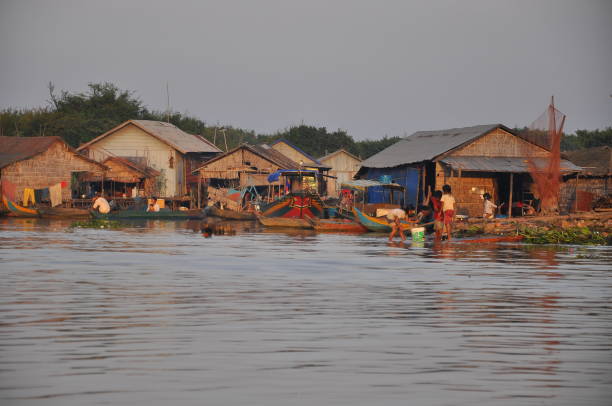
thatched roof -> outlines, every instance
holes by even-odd
[[[46,151],[55,143],[59,142],[78,157],[82,159],[95,164],[105,169],[105,166],[97,162],[79,154],[75,151],[58,136],[25,137],[11,136],[0,136],[0,168],[3,168],[14,163],[31,158]]]
[[[612,148],[609,146],[601,146],[584,149],[564,152],[562,156],[575,164],[584,168],[583,174],[594,176],[608,176],[612,175]]]

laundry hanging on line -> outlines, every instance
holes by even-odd
[[[27,207],[30,203],[35,204],[36,204],[34,189],[30,188],[24,188],[23,195],[23,203],[24,207]]]
[[[51,206],[54,207],[61,204],[62,202],[62,191],[61,182],[49,187],[50,198],[51,202]]]

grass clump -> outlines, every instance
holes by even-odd
[[[522,227],[518,232],[524,238],[524,242],[535,244],[561,244],[584,245],[612,245],[612,239],[604,233],[592,230],[587,227],[581,227],[559,228],[550,229],[538,227]]]
[[[119,221],[112,220],[96,219],[89,219],[91,220],[80,221],[76,221],[71,224],[70,228],[86,228],[107,229],[115,229],[119,228],[123,226]]]

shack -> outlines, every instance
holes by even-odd
[[[522,214],[525,207],[531,207],[538,202],[529,170],[531,161],[537,167],[544,168],[551,154],[550,150],[520,137],[515,131],[501,124],[489,124],[469,127],[432,131],[420,131],[408,136],[364,161],[356,176],[365,179],[382,179],[400,184],[406,188],[403,204],[417,206],[423,202],[431,191],[441,189],[444,184],[450,184],[457,203],[457,213],[473,217],[482,215],[483,193],[489,193],[494,201],[505,205],[503,211],[510,215]],[[579,172],[581,168],[566,160],[561,160],[561,171],[566,174]],[[507,210],[515,206],[518,210]]]
[[[318,160],[292,143],[284,139],[280,139],[270,144],[271,148],[281,153],[293,161],[298,163],[305,169],[317,170],[321,176],[320,177],[324,186],[323,190],[319,193],[324,196],[327,192],[327,181],[325,180],[331,167],[322,163]]]
[[[263,196],[274,196],[281,193],[283,185],[278,181],[270,183],[267,179],[269,175],[279,170],[300,169],[300,165],[273,148],[263,145],[243,144],[231,150],[208,161],[196,170],[199,174],[203,187],[208,189],[200,194],[205,197],[207,193],[211,199],[218,200],[230,189],[236,189],[253,188],[253,191]]]
[[[612,149],[609,145],[584,149],[564,152],[562,156],[573,163],[583,168],[583,171],[575,176],[564,176],[564,181],[561,188],[561,193],[567,203],[566,211],[590,211],[595,203],[600,200],[610,200],[612,181]],[[609,202],[605,206],[609,206]]]
[[[352,180],[361,165],[362,160],[344,149],[343,148],[317,159],[323,165],[331,168],[328,175],[336,177],[336,181],[327,181],[327,193],[328,197],[338,198],[341,189],[340,185],[345,182]]]
[[[79,154],[59,137],[55,136],[41,137],[16,137],[0,136],[0,179],[2,186],[2,194],[11,200],[23,205],[30,205],[32,195],[36,204],[56,206],[63,204],[70,205],[73,195],[77,194],[80,187],[79,177],[83,175],[98,176],[102,177],[108,168],[104,165]]]
[[[192,171],[207,160],[222,152],[217,147],[203,137],[187,133],[170,123],[146,120],[129,120],[121,124],[79,147],[77,151],[99,162],[104,162],[110,157],[119,158],[126,162],[138,163],[142,168],[151,168],[159,173],[154,177],[153,188],[153,194],[168,199],[179,198],[188,194],[195,195],[194,185],[197,186],[197,180],[190,177]],[[147,169],[147,173],[153,173]]]

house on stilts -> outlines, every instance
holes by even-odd
[[[548,149],[523,138],[513,130],[501,124],[491,124],[468,127],[431,131],[420,131],[406,137],[364,161],[356,176],[363,179],[382,180],[399,184],[406,187],[403,204],[417,206],[423,203],[432,191],[441,189],[444,184],[450,184],[457,203],[457,213],[474,217],[482,215],[482,194],[489,193],[495,202],[504,203],[502,211],[510,215],[522,214],[522,207],[537,205],[537,195],[530,174],[530,161],[536,166],[544,168],[551,153]],[[581,168],[566,160],[561,160],[561,173],[566,174],[580,172]],[[517,208],[508,212],[508,206]]]

